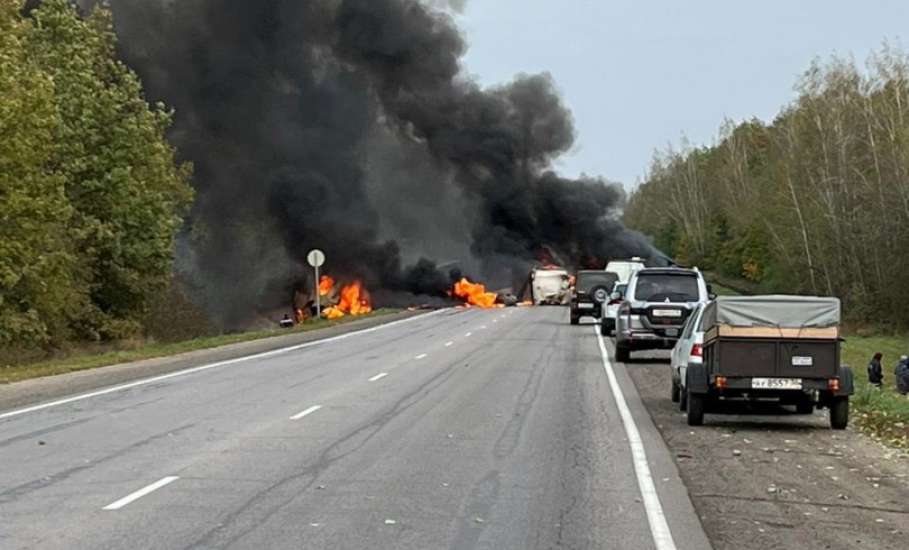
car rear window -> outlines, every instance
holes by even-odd
[[[654,301],[665,302],[668,298],[668,302],[694,302],[699,300],[698,280],[695,275],[683,274],[643,274],[639,273],[635,293],[634,299],[640,301]]]
[[[610,272],[597,272],[579,272],[577,276],[576,285],[576,289],[581,292],[588,292],[595,287],[602,286],[610,293],[613,287],[618,280],[618,275]]]

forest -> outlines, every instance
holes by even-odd
[[[770,122],[753,119],[742,122],[725,121],[713,145],[671,147],[656,153],[645,179],[628,200],[625,223],[651,236],[655,245],[686,265],[695,265],[724,277],[748,281],[748,287],[767,292],[840,296],[847,318],[879,327],[905,328],[909,323],[909,208],[909,56],[886,43],[861,66],[847,57],[814,62],[796,83],[796,98]]]
[[[142,320],[158,296],[169,288],[173,271],[175,239],[193,196],[190,165],[180,163],[165,137],[173,114],[162,105],[148,105],[137,76],[116,58],[116,42],[109,10],[99,8],[84,16],[67,0],[45,0],[40,7],[24,14],[20,0],[0,0],[0,247],[0,350],[44,348],[72,340],[97,341],[128,338],[142,332]]]

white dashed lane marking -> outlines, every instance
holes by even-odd
[[[141,498],[175,481],[180,478],[176,476],[168,476],[139,490],[134,492],[119,500],[104,507],[103,510],[108,511],[116,511]]]
[[[315,405],[291,417],[290,416],[290,420],[298,420],[315,412],[322,408],[321,405]]]

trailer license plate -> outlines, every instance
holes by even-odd
[[[802,390],[802,379],[792,378],[752,378],[752,388],[757,389],[795,390]]]
[[[667,317],[680,318],[683,313],[679,310],[661,310],[657,309],[653,311],[653,315],[659,317]]]
[[[813,366],[813,357],[807,356],[793,356],[791,360],[792,366],[801,367],[808,367]]]
[[[593,309],[594,307],[594,305],[590,303],[579,303],[578,305],[579,309]]]

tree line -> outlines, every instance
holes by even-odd
[[[850,59],[834,58],[827,62],[815,61],[797,82],[797,98],[769,124],[754,119],[737,124],[726,121],[714,146],[672,148],[657,153],[643,184],[630,196],[625,222],[653,236],[656,245],[682,262],[752,281],[765,291],[840,296],[849,317],[885,324],[909,325],[909,176],[909,56],[887,45],[871,56],[863,69]]]
[[[24,11],[21,0],[0,0],[0,348],[49,347],[72,339],[97,341],[129,337],[141,331],[141,319],[158,294],[166,290],[172,274],[175,238],[192,198],[191,166],[180,163],[165,136],[172,114],[162,105],[148,105],[138,77],[116,58],[116,42],[110,11],[101,8],[82,15],[68,0],[46,0],[36,9]]]

